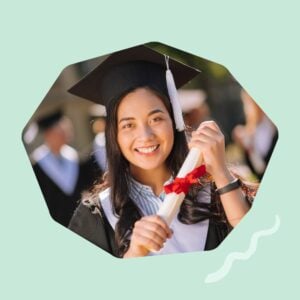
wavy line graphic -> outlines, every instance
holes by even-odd
[[[261,230],[254,233],[251,238],[249,248],[244,252],[233,252],[228,254],[223,265],[220,269],[213,273],[208,274],[206,278],[205,279],[205,283],[212,283],[216,282],[220,280],[226,276],[230,270],[234,261],[237,260],[248,260],[256,251],[259,238],[263,237],[264,236],[268,236],[273,234],[279,229],[280,225],[280,219],[278,215],[275,215],[275,224],[270,228],[265,230]]]

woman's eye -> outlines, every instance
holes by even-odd
[[[131,123],[126,123],[128,124],[124,124],[122,127],[122,129],[129,129],[133,127],[133,124]]]
[[[160,117],[156,117],[152,119],[152,122],[156,123],[162,120],[162,118]]]

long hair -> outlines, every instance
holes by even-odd
[[[134,89],[126,91],[121,97],[111,100],[107,107],[107,119],[105,133],[106,141],[106,147],[108,166],[108,172],[105,182],[100,186],[105,187],[110,187],[110,195],[112,203],[113,212],[119,219],[116,225],[115,232],[115,239],[118,250],[118,256],[122,258],[129,246],[130,237],[135,222],[140,219],[142,215],[139,209],[129,196],[130,185],[129,180],[130,176],[129,163],[123,155],[117,142],[117,113],[119,105],[124,97],[130,92],[134,91]],[[175,128],[175,124],[169,98],[162,94],[152,87],[143,87],[152,91],[155,95],[159,97],[165,106],[172,120],[174,139],[173,147],[166,161],[166,165],[172,176],[176,176],[188,153],[188,147],[185,132],[178,132]],[[196,200],[197,195],[202,186],[201,185],[191,188],[181,206],[178,216],[179,221],[185,224],[194,224],[208,218],[218,218],[214,214],[210,203],[202,203]]]

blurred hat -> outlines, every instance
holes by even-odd
[[[93,105],[89,108],[89,114],[91,118],[104,117],[106,117],[106,109],[104,105],[95,104]]]
[[[183,113],[189,113],[189,112],[202,106],[206,99],[206,93],[202,90],[198,89],[194,89],[192,90],[182,90],[178,91],[179,99],[181,107]]]
[[[63,112],[59,109],[59,110],[52,111],[52,112],[39,118],[36,122],[40,130],[44,131],[50,128],[60,121],[61,120],[63,116]]]

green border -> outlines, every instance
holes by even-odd
[[[257,297],[280,299],[290,294],[294,300],[299,294],[298,284],[299,250],[298,216],[299,206],[298,195],[294,192],[298,185],[296,170],[299,165],[299,135],[298,131],[299,107],[298,91],[299,81],[299,7],[295,1],[242,1],[228,1],[221,3],[214,1],[186,1],[179,4],[169,1],[136,1],[101,3],[97,1],[89,1],[79,4],[69,1],[49,1],[45,3],[34,1],[14,1],[1,4],[1,92],[2,115],[1,122],[1,172],[2,184],[0,276],[1,280],[0,299],[89,299],[93,297],[113,299],[198,299],[208,298],[253,299]],[[195,253],[129,260],[117,260],[50,220],[21,140],[21,131],[63,68],[70,64],[149,41],[158,41],[225,65],[269,115],[279,129],[280,137],[253,209],[236,229],[216,251],[204,253]],[[281,224],[275,234],[259,239],[255,253],[248,260],[235,262],[228,275],[218,282],[206,284],[205,279],[207,275],[219,269],[227,255],[234,251],[247,251],[253,233],[270,228],[275,224],[277,215]]]

